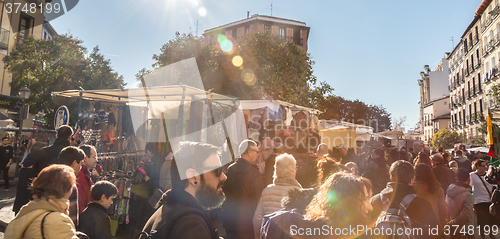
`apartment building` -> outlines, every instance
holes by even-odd
[[[500,81],[500,20],[499,16],[500,12],[499,0],[491,1],[490,2],[487,6],[487,8],[478,8],[476,14],[481,14],[481,21],[482,25],[481,32],[481,36],[483,52],[483,82],[484,88],[483,97],[485,110],[481,113],[485,115],[492,112],[489,110],[497,109],[500,103],[494,97],[489,94],[493,86],[497,86]],[[497,121],[500,119],[495,119],[493,120]],[[484,7],[487,4],[483,4]]]
[[[438,64],[432,72],[428,64],[424,66],[424,71],[420,73],[421,77],[418,81],[418,84],[420,88],[420,129],[421,139],[428,144],[431,142],[433,136],[441,129],[449,128],[450,116],[449,106],[448,105],[449,101],[448,78],[448,60],[447,60],[449,53],[446,53],[444,57]]]
[[[483,114],[484,110],[484,78],[482,65],[487,63],[483,60],[484,54],[484,50],[482,38],[481,15],[474,18],[466,29],[461,37],[459,44],[457,44],[448,59],[450,71],[448,75],[450,92],[450,109],[452,129],[464,134],[469,138],[480,136],[478,129],[484,120]]]
[[[4,65],[3,58],[9,54],[16,46],[16,44],[23,42],[27,37],[32,36],[38,39],[49,39],[57,33],[48,22],[44,22],[44,16],[39,6],[43,4],[51,2],[53,0],[16,0],[15,3],[19,5],[19,9],[15,9],[17,5],[11,5],[15,2],[0,0],[0,8],[2,12],[0,15],[0,113],[7,114],[10,112],[16,112],[20,104],[20,98],[15,95],[18,92],[12,92],[10,87],[11,75],[8,71],[4,69]],[[26,127],[31,127],[31,120],[25,120],[23,126]],[[37,6],[32,8],[33,4]]]
[[[217,45],[217,38],[219,34],[223,34],[232,38],[237,41],[241,40],[245,35],[253,33],[258,33],[266,31],[270,31],[274,35],[278,35],[282,38],[295,43],[305,52],[307,52],[307,46],[310,27],[306,26],[306,23],[288,19],[254,14],[256,15],[249,16],[245,19],[230,23],[206,30],[203,34],[206,44]]]

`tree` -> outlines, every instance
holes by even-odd
[[[391,114],[381,105],[379,106],[375,105],[371,105],[370,108],[370,115],[369,126],[373,127],[375,133],[390,130],[391,124]]]
[[[460,143],[463,141],[463,136],[457,132],[455,131],[451,131],[448,129],[443,129],[434,134],[432,141],[432,146],[437,149],[441,148],[446,149],[453,148],[455,144]]]
[[[217,93],[234,96],[243,99],[276,99],[310,107],[333,90],[326,82],[318,82],[313,74],[312,67],[314,63],[307,54],[303,52],[298,46],[266,32],[264,33],[249,34],[239,42],[229,39],[233,45],[232,50],[228,53],[217,47],[202,43],[204,38],[194,36],[190,34],[181,34],[177,33],[175,38],[162,46],[158,55],[152,56],[155,61],[152,68],[157,69],[188,58],[195,57],[205,89],[212,89]],[[145,75],[151,71],[142,68],[136,76],[139,81]],[[234,64],[232,59],[238,55],[243,61],[240,66]]]
[[[87,90],[118,88],[123,88],[125,84],[122,76],[120,76],[111,68],[109,60],[105,60],[98,47],[95,47],[90,55],[86,57],[86,48],[82,45],[82,41],[67,35],[59,35],[48,41],[40,40],[31,37],[26,40],[22,44],[18,44],[10,54],[4,58],[5,68],[12,74],[11,91],[11,95],[17,95],[18,90],[26,85],[32,92],[26,103],[31,106],[30,112],[44,111],[51,119],[53,115],[56,108],[56,102],[52,100],[51,93],[55,91],[73,90],[82,87]],[[69,105],[73,104],[76,100],[66,100],[64,104]],[[46,121],[50,124],[54,122],[51,120]]]

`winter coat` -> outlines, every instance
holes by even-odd
[[[254,233],[255,231],[256,238],[259,238],[260,230],[262,222],[263,216],[277,211],[282,209],[281,201],[291,189],[302,189],[301,185],[293,178],[288,177],[286,178],[278,178],[274,179],[274,183],[266,187],[263,191],[256,209],[253,219]]]
[[[446,202],[448,206],[449,211],[449,215],[448,220],[450,221],[450,225],[471,225],[472,223],[473,214],[474,198],[472,194],[472,188],[468,184],[464,183],[456,182],[458,183],[451,184],[448,188],[446,198]]]
[[[378,157],[373,159],[366,167],[366,171],[362,176],[370,180],[373,186],[372,190],[374,195],[375,194],[380,193],[386,186],[387,184],[390,180],[389,171],[385,159],[381,157]]]
[[[431,168],[437,180],[441,185],[441,187],[445,193],[451,182],[452,184],[455,180],[453,171],[448,167],[443,164],[444,165],[437,165]]]
[[[431,204],[426,200],[421,197],[416,196],[407,207],[406,212],[412,223],[412,228],[422,228],[423,234],[414,238],[429,238],[428,231],[429,226],[432,228],[436,228],[439,223],[435,215]],[[417,194],[412,186],[398,183],[390,182],[385,189],[382,190],[380,194],[375,195],[370,199],[373,209],[369,216],[374,220],[378,217],[383,210],[383,203],[381,199],[381,195],[392,201],[389,206],[391,208],[399,208],[399,206],[404,197],[410,194]]]
[[[162,166],[161,167],[160,173],[159,188],[164,192],[165,192],[172,188],[171,178],[170,173],[171,163],[172,165],[173,154],[171,151],[166,158]]]
[[[448,208],[445,199],[445,195],[442,189],[438,188],[433,194],[428,191],[428,186],[424,182],[416,181],[413,186],[415,190],[417,195],[423,198],[428,201],[431,205],[436,217],[439,222],[441,226],[445,226],[448,215]]]
[[[94,239],[113,239],[111,232],[110,219],[107,213],[107,209],[98,203],[93,202],[87,205],[89,206],[81,213],[79,217],[79,221],[78,230],[86,234],[89,238]]]
[[[463,156],[459,156],[454,159],[457,162],[458,168],[464,168],[468,170],[470,172],[472,172],[472,164],[470,160]]]
[[[5,233],[5,238],[14,239],[42,239],[41,228],[43,225],[45,239],[77,239],[75,227],[73,223],[67,214],[68,205],[66,200],[60,199],[51,199],[43,198],[41,199],[36,199],[23,206],[20,211],[7,227]],[[41,224],[44,217],[45,219],[42,226]]]
[[[26,158],[23,164],[26,167],[33,165],[32,178],[38,176],[39,172],[49,165],[59,163],[58,160],[59,153],[63,150],[62,149],[70,145],[70,141],[66,139],[56,138],[54,144],[43,148],[38,152],[38,157],[34,157],[30,159]]]
[[[263,221],[262,227],[260,233],[260,239],[290,239],[313,238],[327,238],[316,235],[313,237],[310,235],[300,235],[292,231],[301,228],[320,228],[325,224],[320,221],[313,222],[304,217],[300,212],[295,209],[283,209],[264,216]]]
[[[149,219],[145,225],[143,231],[149,233],[153,230],[157,230],[156,238],[167,239],[167,238],[176,239],[217,239],[219,238],[209,218],[204,214],[204,210],[193,196],[185,191],[176,191],[168,190],[162,197],[160,201],[161,206]],[[172,230],[167,234],[167,228],[170,224]],[[145,239],[145,236],[141,236],[140,239]],[[175,221],[171,221],[174,217],[176,217]]]
[[[223,205],[223,225],[226,230],[237,232],[253,233],[253,217],[263,189],[264,187],[263,177],[258,170],[257,167],[246,160],[242,158],[238,158],[235,163],[229,166],[226,174],[227,178],[224,184],[223,189],[227,199]]]
[[[86,166],[82,164],[81,169],[77,175],[76,178],[77,187],[78,191],[78,213],[81,214],[88,204],[93,201],[91,194],[91,188],[93,184],[89,173]]]

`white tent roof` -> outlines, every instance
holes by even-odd
[[[210,94],[211,100],[220,102],[223,101],[233,102],[237,100],[236,98],[222,95],[203,90],[197,89],[193,87],[180,85],[175,85],[173,86],[163,86],[142,88],[122,89],[91,90],[70,90],[58,92],[53,92],[51,96],[72,97],[79,98],[82,93],[82,99],[89,100],[101,101],[119,103],[128,103],[150,101],[181,101],[184,94],[186,101],[190,101],[192,96],[198,99],[206,99]]]
[[[323,113],[319,110],[318,110],[286,102],[278,100],[239,100],[242,109],[244,110],[248,110],[257,109],[268,107],[273,111],[277,112],[279,108],[280,105],[287,107],[289,107],[293,111],[307,111],[316,114]]]

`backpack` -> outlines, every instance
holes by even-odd
[[[500,177],[499,173],[500,173],[498,169],[492,165],[491,164],[486,173],[485,178],[485,179],[488,183],[493,184],[500,184]]]
[[[189,209],[179,211],[173,214],[169,220],[167,221],[162,220],[163,222],[155,229],[157,230],[152,230],[149,232],[145,231],[141,231],[135,238],[135,239],[139,238],[140,239],[157,239],[160,237],[155,234],[163,235],[167,236],[164,238],[169,238],[169,236],[174,227],[176,222],[180,220],[183,217],[192,214],[196,214],[206,219],[207,221],[207,217],[203,213],[198,210],[193,208],[189,208]],[[160,210],[164,209],[162,207],[158,209]]]
[[[389,208],[390,200],[380,194],[384,209],[387,209],[381,213],[374,226],[374,228],[379,228],[380,230],[384,230],[384,236],[379,236],[378,238],[404,239],[413,239],[412,233],[408,233],[409,235],[402,233],[404,235],[398,235],[397,231],[401,228],[403,231],[410,229],[412,232],[412,223],[409,217],[406,212],[406,210],[409,205],[417,195],[415,194],[410,194],[404,197],[400,203],[398,208]],[[386,231],[390,228],[393,233],[391,235],[387,235],[389,232]]]

